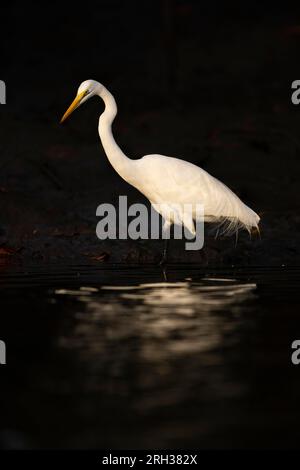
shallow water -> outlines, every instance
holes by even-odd
[[[7,365],[0,367],[2,405],[0,441],[4,448],[128,448],[197,447],[201,448],[260,447],[297,447],[300,418],[298,400],[300,389],[300,367],[291,363],[291,343],[300,337],[299,289],[300,270],[282,267],[277,269],[260,268],[213,270],[184,266],[171,267],[165,275],[157,267],[143,270],[139,267],[124,270],[118,266],[103,269],[71,266],[44,272],[36,267],[24,272],[15,268],[0,273],[1,306],[0,337],[7,345]]]

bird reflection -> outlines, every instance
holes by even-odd
[[[239,282],[231,279],[212,279],[206,278],[195,281],[189,277],[179,282],[138,283],[129,285],[103,285],[94,290],[95,286],[75,290],[62,289],[56,292],[56,298],[71,304],[73,324],[59,339],[59,348],[72,350],[72,355],[80,365],[75,367],[76,372],[80,366],[82,385],[87,396],[95,396],[95,403],[112,403],[120,409],[129,409],[134,415],[147,416],[154,413],[160,414],[160,410],[172,407],[172,415],[181,409],[189,410],[200,424],[203,417],[197,403],[210,403],[211,397],[239,397],[246,388],[231,379],[231,359],[236,357],[235,353],[243,342],[245,316],[253,319],[253,304],[256,300],[256,284]],[[183,425],[178,427],[178,432],[187,437],[192,428]]]
[[[155,362],[166,360],[174,354],[181,355],[214,350],[221,345],[224,335],[230,335],[235,329],[238,322],[240,307],[254,295],[256,283],[240,283],[231,279],[206,279],[196,282],[191,281],[177,282],[145,283],[128,286],[117,286],[109,285],[96,288],[83,287],[76,291],[64,289],[56,290],[56,295],[69,295],[86,306],[77,309],[75,330],[71,336],[62,340],[71,347],[79,342],[86,352],[97,354],[101,353],[106,354],[108,348],[118,348],[121,355],[122,343],[128,355],[132,351],[139,356],[140,361]]]

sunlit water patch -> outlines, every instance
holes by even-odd
[[[291,364],[291,342],[300,336],[298,289],[299,270],[232,270],[207,272],[203,269],[174,268],[166,274],[157,269],[139,270],[73,268],[45,272],[37,267],[28,272],[10,272],[0,275],[1,300],[1,334],[7,345],[7,361],[2,388],[2,397],[7,406],[1,417],[0,441],[4,447],[124,447],[222,447],[259,445],[262,439],[270,445],[285,445],[291,443],[300,415],[298,404],[300,370]]]

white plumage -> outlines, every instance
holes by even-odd
[[[132,184],[138,189],[154,204],[160,205],[167,201],[172,201],[172,203],[179,205],[190,204],[194,205],[198,204],[202,204],[204,208],[205,221],[208,222],[218,223],[222,233],[230,234],[243,227],[250,231],[252,227],[258,227],[259,217],[256,213],[242,202],[228,187],[199,167],[191,163],[176,158],[159,155],[148,155],[136,161],[137,175],[136,179]],[[163,178],[164,183],[160,182]]]
[[[99,120],[99,135],[106,154],[111,164],[121,177],[136,188],[147,197],[155,209],[159,211],[165,220],[165,229],[174,222],[174,218],[170,216],[170,209],[176,207],[177,215],[190,232],[195,233],[195,227],[192,219],[196,220],[196,213],[192,213],[191,222],[183,218],[183,211],[177,208],[187,204],[195,205],[202,204],[204,208],[204,221],[218,224],[221,233],[230,234],[237,232],[240,228],[244,228],[250,232],[251,228],[258,228],[259,216],[239,199],[227,186],[196,165],[180,159],[157,154],[145,156],[137,160],[131,160],[123,153],[115,141],[112,132],[112,123],[117,113],[117,106],[111,93],[101,84],[92,80],[87,80],[80,85],[75,99],[64,115],[61,121],[64,121],[71,112],[91,97],[96,95],[102,98],[105,104],[105,109]],[[161,208],[162,203],[167,210]]]

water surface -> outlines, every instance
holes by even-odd
[[[15,268],[0,272],[1,303],[0,338],[7,344],[7,365],[0,368],[2,405],[0,443],[5,448],[129,448],[197,447],[201,448],[262,447],[295,447],[298,443],[300,416],[298,401],[300,393],[300,368],[291,364],[291,343],[300,337],[299,297],[298,292],[300,270],[283,267],[271,270],[264,268],[213,270],[184,266],[171,267],[165,275],[159,268],[94,268],[72,266],[45,271],[35,267],[26,272]]]

